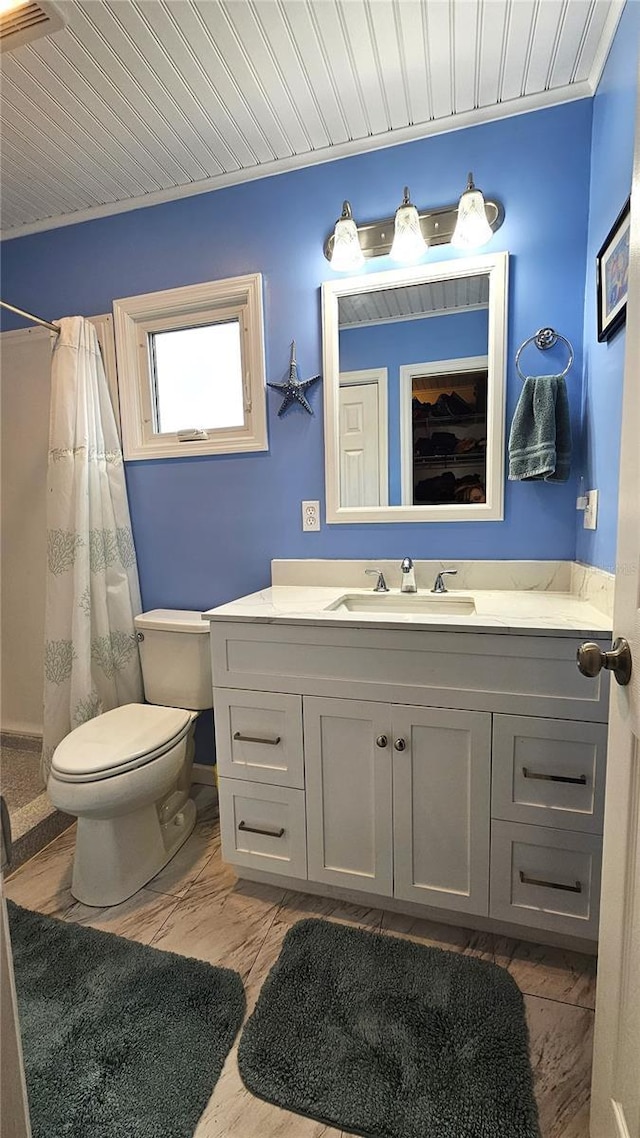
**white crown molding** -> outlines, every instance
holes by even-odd
[[[526,96],[499,104],[453,115],[430,122],[392,130],[382,135],[354,140],[310,153],[277,160],[265,164],[124,200],[108,203],[30,223],[0,232],[0,238],[4,241],[173,201],[260,179],[422,139],[491,122],[593,96],[595,90],[590,79],[556,89]],[[603,35],[602,43],[607,45],[598,54],[600,75],[610,46]],[[614,33],[625,1],[616,0],[615,19],[611,16]]]
[[[627,0],[612,0],[610,9],[601,34],[597,49],[588,78],[588,84],[591,90],[591,94],[595,96],[610,51],[612,47],[616,31]]]

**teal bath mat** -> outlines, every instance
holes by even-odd
[[[311,918],[298,923],[285,937],[281,954],[264,985],[255,1010],[246,1025],[239,1045],[239,1070],[248,1089],[262,1099],[342,1130],[372,1138],[539,1138],[523,1002],[519,989],[506,970],[481,960]]]
[[[214,1087],[244,1016],[245,1003],[243,984],[235,972],[171,953],[159,951],[122,938],[37,914],[9,903],[10,926],[33,1138],[191,1138]]]

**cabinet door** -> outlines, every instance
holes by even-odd
[[[601,834],[603,827],[607,733],[606,724],[517,716],[495,715],[493,727],[492,814],[495,819]]]
[[[223,859],[230,863],[295,878],[306,879],[305,822],[304,794],[302,790],[269,785],[262,783],[222,777],[219,782],[220,820]]]
[[[304,779],[301,697],[297,695],[246,691],[231,689],[216,689],[214,693],[215,726],[219,776],[250,780],[303,789]]]
[[[305,697],[303,706],[305,750],[308,862],[308,879],[388,896],[392,896],[392,769],[389,706],[385,704],[327,698]]]
[[[434,906],[482,915],[488,915],[488,895],[490,816],[491,715],[486,713],[393,706],[394,897]]]

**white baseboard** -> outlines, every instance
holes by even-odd
[[[192,783],[204,785],[216,786],[215,771],[215,767],[202,764],[194,763],[192,773]]]

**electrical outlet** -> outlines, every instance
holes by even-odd
[[[319,501],[302,501],[302,526],[303,532],[316,532],[320,530],[320,524]]]
[[[584,510],[584,528],[590,530],[595,530],[597,527],[598,490],[591,490],[586,492],[586,502]]]

